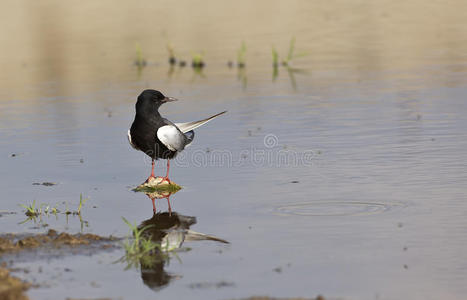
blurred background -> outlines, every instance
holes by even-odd
[[[255,295],[313,297],[321,293],[327,299],[465,299],[467,236],[467,186],[467,0],[400,1],[325,0],[251,1],[187,0],[169,1],[51,1],[2,0],[0,6],[0,213],[1,233],[38,234],[51,228],[72,233],[85,232],[122,237],[129,235],[121,216],[138,225],[152,218],[152,203],[144,194],[130,191],[150,174],[150,159],[128,146],[126,133],[134,117],[135,98],[148,87],[181,100],[161,107],[162,114],[174,122],[198,120],[228,109],[228,113],[197,130],[195,141],[171,166],[171,178],[184,188],[171,198],[172,210],[189,220],[192,229],[230,241],[230,246],[209,241],[186,243],[189,250],[149,273],[164,281],[152,282],[138,270],[124,271],[124,266],[113,263],[122,255],[123,249],[86,255],[41,256],[15,259],[16,276],[43,284],[27,293],[33,299],[87,298],[153,299],[155,295],[165,299],[239,299]],[[27,219],[19,204],[42,203],[77,206],[81,194],[89,199],[80,218],[64,216]],[[191,61],[202,56],[204,68],[191,68]],[[165,174],[165,161],[157,161],[156,174]],[[155,204],[159,211],[167,211],[167,204],[164,198]],[[213,153],[225,153],[229,161],[217,161]],[[254,161],[256,153],[268,153],[267,160]],[[171,53],[178,59],[175,65],[168,64]],[[311,153],[311,161],[302,161],[304,153]]]
[[[0,77],[1,99],[16,98],[26,99],[38,95],[46,84],[56,83],[57,94],[65,95],[97,88],[107,83],[137,79],[132,63],[136,57],[136,44],[140,47],[145,59],[160,66],[144,72],[143,78],[164,78],[168,57],[167,44],[172,44],[178,56],[190,60],[192,52],[203,52],[208,65],[221,67],[234,58],[243,40],[247,44],[249,66],[267,69],[271,64],[271,46],[274,45],[285,57],[292,36],[297,38],[296,50],[308,53],[299,66],[328,73],[332,80],[357,80],[375,76],[386,77],[397,71],[401,80],[412,80],[417,74],[414,70],[425,73],[423,77],[427,84],[438,80],[451,84],[460,81],[447,73],[465,71],[467,4],[463,1],[381,1],[257,1],[253,4],[249,1],[180,1],[175,5],[169,1],[69,1],[8,1],[2,1],[0,42],[2,46],[0,61],[2,68]],[[270,74],[253,73],[251,76],[270,79]],[[205,73],[223,73],[212,68]]]

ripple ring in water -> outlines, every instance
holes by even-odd
[[[347,201],[318,201],[314,202],[297,203],[280,206],[273,208],[274,214],[282,216],[357,216],[364,216],[382,213],[401,205],[396,203],[369,202]]]

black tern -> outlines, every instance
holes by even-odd
[[[194,140],[194,129],[227,112],[224,111],[205,119],[198,121],[182,123],[174,123],[162,117],[158,110],[161,105],[168,102],[176,101],[177,99],[165,96],[160,92],[156,90],[146,89],[139,95],[135,106],[136,110],[135,118],[128,132],[128,139],[131,146],[135,149],[143,152],[152,158],[152,169],[151,174],[145,182],[149,182],[151,178],[155,178],[154,173],[155,160],[160,159],[167,159],[167,172],[163,180],[167,180],[170,183],[169,175],[170,161],[189,144]]]

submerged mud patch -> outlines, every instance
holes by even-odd
[[[25,295],[25,291],[30,287],[30,284],[24,282],[14,277],[10,276],[8,269],[0,267],[0,299],[5,300],[28,300],[29,298]]]

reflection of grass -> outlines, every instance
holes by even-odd
[[[243,90],[245,90],[247,86],[247,78],[246,69],[242,67],[240,69],[240,66],[237,73],[237,77],[242,83]]]
[[[154,255],[157,251],[158,256],[156,258],[163,260],[168,259],[168,255],[162,251],[160,244],[153,241],[149,238],[144,237],[143,234],[148,228],[153,227],[153,225],[149,225],[142,228],[138,228],[136,224],[132,224],[126,219],[122,217],[123,221],[129,226],[132,238],[128,238],[124,241],[122,245],[125,250],[125,255],[117,261],[120,262],[126,262],[127,264],[126,270],[133,267],[137,269],[140,263],[145,267],[149,267],[155,262]]]

